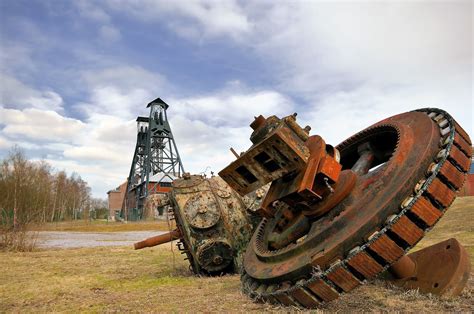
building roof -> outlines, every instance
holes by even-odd
[[[166,103],[160,98],[156,98],[156,99],[150,102],[147,106],[148,109],[151,105],[156,104],[160,104],[165,110],[168,109],[169,105]]]
[[[138,116],[136,120],[138,122],[149,122],[149,118],[147,117]]]
[[[122,192],[121,189],[123,187],[127,185],[128,181],[126,181],[124,182],[114,189],[108,191],[107,194],[112,193],[118,193]]]
[[[170,174],[167,175],[163,173],[157,173],[157,174],[150,176],[149,181],[152,182],[171,182],[176,179],[177,179],[177,177]]]

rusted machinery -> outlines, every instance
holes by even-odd
[[[250,239],[253,231],[252,217],[256,209],[260,207],[260,203],[265,194],[265,190],[259,190],[246,196],[241,197],[234,191],[219,177],[206,178],[200,175],[193,175],[185,174],[182,178],[174,180],[172,184],[172,190],[167,194],[168,198],[162,202],[161,206],[169,205],[170,213],[176,221],[177,229],[171,232],[144,240],[135,244],[135,250],[177,240],[178,247],[188,260],[193,271],[197,274],[211,275],[236,272],[241,268],[242,253]]]
[[[241,278],[244,292],[254,299],[279,304],[312,308],[329,301],[390,269],[399,285],[437,294],[454,295],[460,293],[469,278],[470,264],[466,252],[454,238],[409,255],[405,255],[437,222],[456,197],[456,191],[462,187],[471,158],[471,142],[466,132],[443,110],[427,108],[394,116],[373,125],[351,137],[335,147],[329,145],[318,135],[309,136],[309,127],[301,128],[296,122],[296,114],[283,118],[258,116],[250,126],[254,130],[250,138],[254,145],[218,174],[240,195],[244,195],[270,182],[271,186],[258,211],[263,218],[248,245],[243,262],[244,272]]]

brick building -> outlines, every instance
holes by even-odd
[[[108,196],[108,202],[109,216],[112,220],[115,219],[116,214],[119,213],[122,209],[124,205],[125,194],[127,189],[127,181],[123,183],[115,189],[111,190],[107,192]]]
[[[150,177],[148,186],[147,186],[149,198],[145,201],[146,207],[139,211],[136,205],[136,186],[129,190],[128,199],[126,199],[127,187],[127,181],[126,181],[116,188],[107,192],[108,198],[109,217],[114,220],[118,213],[123,219],[130,220],[134,220],[155,218],[158,214],[162,214],[157,205],[157,200],[163,197],[163,195],[171,190],[172,182],[175,178],[173,175],[164,175],[160,173]]]

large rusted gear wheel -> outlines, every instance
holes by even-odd
[[[242,281],[244,292],[255,299],[278,304],[312,308],[332,300],[382,273],[392,264],[408,252],[437,222],[456,197],[456,191],[462,187],[469,167],[472,149],[469,136],[445,111],[427,108],[390,117],[358,133],[337,146],[343,171],[351,168],[357,175],[354,187],[348,196],[326,213],[312,217],[300,209],[296,210],[283,203],[279,204],[273,217],[263,219],[253,236],[245,254]],[[364,150],[370,147],[372,155],[364,160]]]

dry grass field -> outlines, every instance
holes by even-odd
[[[129,247],[109,247],[55,250],[41,250],[25,253],[0,253],[0,261],[2,268],[0,275],[0,312],[198,312],[286,311],[295,309],[280,308],[265,304],[254,304],[240,292],[239,275],[211,278],[195,277],[188,269],[188,265],[179,252],[168,244],[160,247],[136,251]],[[383,281],[377,281],[358,288],[314,312],[395,311],[426,312],[472,312],[474,308],[474,281],[472,277],[461,297],[442,299],[429,295],[421,295],[414,291],[406,291],[391,287]],[[470,251],[471,261],[474,261],[474,197],[458,199],[442,220],[417,247],[423,247],[451,237],[456,237]]]

